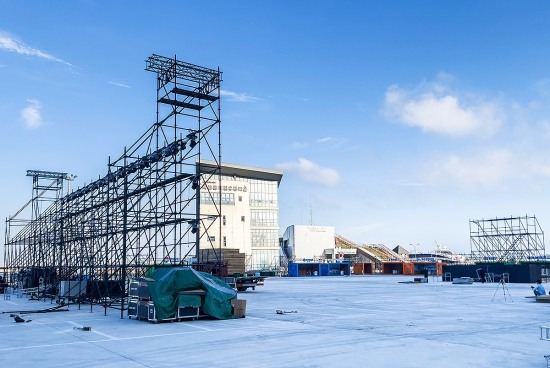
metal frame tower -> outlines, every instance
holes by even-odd
[[[129,277],[145,276],[150,269],[161,266],[190,265],[201,268],[199,243],[202,238],[209,239],[209,234],[221,235],[221,221],[214,221],[221,216],[221,196],[210,192],[205,184],[211,178],[221,176],[221,140],[220,71],[182,62],[175,57],[169,58],[153,54],[146,61],[146,70],[156,73],[156,96],[157,110],[155,123],[118,157],[109,160],[107,174],[54,202],[39,216],[13,237],[6,236],[7,257],[5,261],[11,276],[30,267],[49,268],[56,282],[51,282],[51,294],[58,294],[57,286],[61,280],[86,281],[79,284],[79,302],[103,305],[106,313],[108,307],[120,308],[122,318]],[[205,215],[200,211],[201,195],[216,205],[217,213]],[[30,264],[22,261],[32,254],[35,244],[44,244],[44,251]],[[200,168],[201,159],[217,163],[209,168]],[[213,244],[209,243],[212,249],[219,254]]]
[[[45,256],[48,251],[48,245],[51,241],[52,233],[42,233],[41,228],[47,226],[47,222],[51,220],[51,211],[45,211],[55,205],[63,195],[64,182],[73,179],[68,173],[33,170],[27,170],[27,176],[33,177],[32,195],[30,200],[26,203],[13,215],[6,219],[4,258],[7,266],[9,264],[8,260],[12,259],[14,254],[18,254],[23,249],[28,247],[29,251],[23,253],[19,261],[20,268],[25,269],[24,278],[20,280],[22,288],[33,279],[41,279],[43,283],[49,283],[53,281],[52,270],[47,268],[48,265],[44,264]],[[17,241],[12,241],[11,246],[7,247],[12,233],[18,233]]]
[[[504,262],[511,262],[543,259],[545,256],[544,234],[536,217],[527,215],[523,217],[515,217],[499,218],[484,220],[469,220],[470,232],[471,254],[474,259],[481,261]]]

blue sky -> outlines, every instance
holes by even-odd
[[[469,252],[468,219],[536,214],[543,229],[550,229],[550,211],[546,194],[550,185],[550,25],[550,4],[546,2],[492,1],[208,1],[120,2],[94,1],[56,2],[0,0],[0,121],[1,143],[0,212],[5,219],[30,198],[31,180],[25,176],[27,168],[76,173],[76,187],[105,173],[108,155],[117,156],[155,121],[155,76],[144,70],[144,61],[152,52],[209,67],[219,67],[224,72],[222,110],[223,161],[279,169],[285,172],[280,189],[280,227],[310,222],[310,207],[315,225],[333,225],[337,233],[361,243],[377,243],[429,251],[438,243],[456,252]]]

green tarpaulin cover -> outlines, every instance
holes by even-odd
[[[200,307],[202,304],[201,296],[197,295],[178,295],[178,307]]]
[[[188,267],[179,267],[175,268],[159,268],[149,276],[156,281],[148,282],[148,288],[155,307],[158,320],[165,319],[176,313],[181,296],[178,292],[190,290],[194,290],[203,289],[206,295],[199,297],[204,300],[202,307],[202,311],[207,314],[219,319],[226,319],[235,318],[232,314],[232,306],[230,300],[237,298],[237,292],[224,282],[218,278],[207,273],[197,271]],[[191,298],[195,304],[197,299]],[[189,300],[184,297],[182,301]]]

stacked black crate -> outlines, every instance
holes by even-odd
[[[155,307],[150,295],[148,287],[148,282],[154,282],[155,280],[147,278],[136,278],[131,280],[129,290],[128,313],[128,317],[143,320],[147,320],[153,322],[157,322]]]

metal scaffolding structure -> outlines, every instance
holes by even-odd
[[[499,218],[484,220],[469,220],[470,232],[471,254],[472,258],[478,261],[505,262],[510,262],[540,260],[545,259],[545,253],[544,234],[536,217],[527,215],[523,217],[515,217]]]
[[[6,223],[5,259],[11,285],[22,288],[38,286],[44,295],[60,296],[60,281],[74,281],[80,290],[71,292],[79,302],[103,305],[106,313],[108,307],[120,308],[122,318],[129,277],[143,277],[152,268],[169,265],[190,265],[203,270],[207,265],[201,264],[199,245],[202,238],[207,241],[213,233],[220,238],[221,221],[215,221],[221,214],[220,194],[216,196],[204,185],[208,180],[221,175],[221,146],[220,69],[214,70],[153,54],[146,61],[146,70],[156,74],[156,122],[116,159],[109,158],[107,174],[67,195],[57,197],[44,211],[40,212],[12,236],[14,228],[13,215]],[[216,213],[205,215],[201,213],[199,195],[208,196],[216,206]],[[198,167],[202,159],[216,162],[207,168]],[[215,272],[221,268],[220,261],[208,270]],[[220,253],[208,242],[216,255]]]

